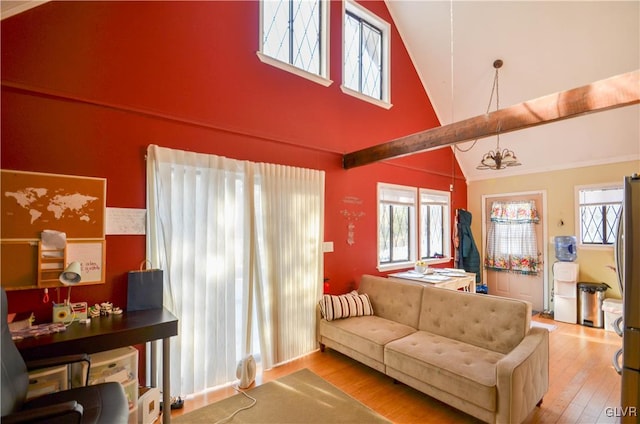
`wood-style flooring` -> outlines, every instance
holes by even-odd
[[[612,357],[621,346],[621,338],[613,332],[554,321],[536,316],[535,321],[557,325],[557,330],[550,332],[550,386],[541,406],[532,412],[524,423],[619,423],[619,418],[611,417],[613,408],[620,406],[620,377],[612,367]],[[257,380],[256,384],[261,384],[303,368],[308,368],[326,380],[395,423],[479,423],[477,419],[448,406],[403,384],[394,384],[392,379],[337,352],[327,349],[324,353],[316,352],[263,373]],[[172,411],[172,417],[188,412],[237,393],[232,387],[187,397],[183,409]]]

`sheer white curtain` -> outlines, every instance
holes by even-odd
[[[172,394],[188,394],[233,381],[238,360],[247,353],[259,354],[252,344],[251,327],[258,328],[266,368],[309,352],[315,347],[314,335],[299,328],[290,328],[290,322],[305,324],[314,329],[315,301],[319,298],[322,284],[322,253],[324,172],[285,167],[273,175],[269,170],[271,166],[210,155],[163,148],[152,145],[148,147],[148,255],[154,264],[164,270],[164,305],[179,318],[179,335],[171,340],[171,368]],[[282,241],[290,235],[299,243],[294,249]],[[261,326],[252,325],[256,312]],[[300,198],[300,210],[290,207]],[[313,175],[308,182],[299,176]],[[318,222],[308,225],[314,218]]]

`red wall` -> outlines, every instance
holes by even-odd
[[[107,207],[145,208],[145,151],[149,144],[215,154],[235,158],[326,170],[325,240],[334,242],[334,252],[325,254],[325,272],[332,294],[348,291],[363,273],[376,273],[376,185],[378,181],[447,190],[454,180],[453,208],[466,207],[466,185],[449,148],[349,170],[341,169],[342,154],[440,125],[395,27],[392,34],[392,108],[387,110],[349,96],[341,92],[341,2],[331,2],[330,70],[331,86],[325,87],[262,63],[257,57],[259,6],[257,2],[51,2],[1,21],[1,73],[2,79],[1,168],[107,178]],[[107,236],[106,284],[73,289],[73,298],[93,303],[107,300],[125,306],[127,271],[137,268],[145,256],[145,236]],[[52,307],[42,303],[42,290],[9,292],[10,311],[35,311],[38,321],[50,321]],[[347,244],[347,223],[342,210],[365,213],[355,224],[355,245]],[[369,1],[361,3],[388,22],[392,21],[383,1]],[[67,289],[60,289],[63,299]]]

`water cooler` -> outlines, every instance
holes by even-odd
[[[577,309],[578,299],[577,280],[578,278],[579,266],[575,261],[577,257],[577,240],[575,236],[557,236],[555,239],[555,252],[556,258],[559,262],[554,263],[553,267],[554,285],[554,320],[576,324],[578,313]]]

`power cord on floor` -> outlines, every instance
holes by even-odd
[[[170,397],[170,407],[169,414],[171,414],[171,410],[178,409],[182,409],[184,405],[184,400],[180,397]],[[165,412],[164,409],[164,402],[160,402],[159,412],[158,416],[154,422],[159,423],[163,422],[163,416]],[[160,398],[162,398],[162,392],[160,392]]]
[[[244,407],[238,409],[230,415],[216,422],[215,424],[221,424],[226,422],[230,420],[241,411],[247,410],[253,407],[257,402],[257,400],[249,395],[244,391],[242,390],[237,386],[235,386],[234,389],[242,394],[253,402],[251,404]]]

